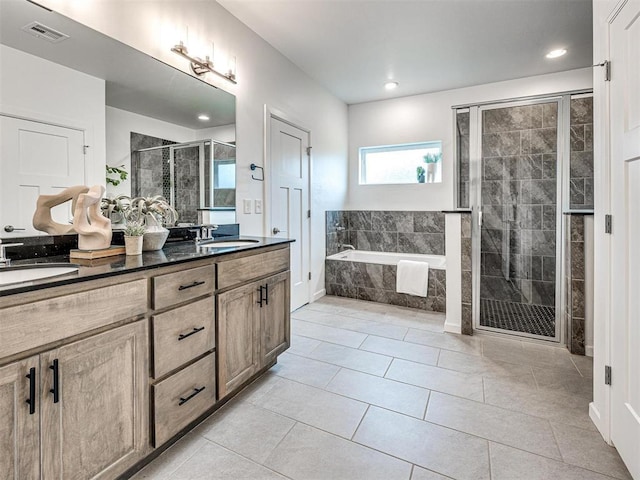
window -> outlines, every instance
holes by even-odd
[[[442,183],[442,141],[437,141],[397,145],[370,147],[360,147],[360,185],[383,184],[404,184],[427,183]]]
[[[214,188],[218,188],[231,189],[235,188],[235,160],[220,161],[216,160],[214,163]]]

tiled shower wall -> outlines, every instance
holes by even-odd
[[[579,214],[565,215],[564,226],[566,234],[565,239],[565,290],[566,296],[565,313],[567,336],[567,346],[571,353],[579,355],[585,355],[585,305],[586,295],[585,282],[586,278],[585,257],[585,216]]]
[[[134,132],[130,132],[130,136],[132,197],[151,197],[161,195],[168,199],[170,194],[170,175],[168,162],[169,158],[169,153],[168,149],[160,149],[144,152],[138,150],[154,147],[171,145],[177,143],[172,141]]]
[[[348,244],[359,250],[440,255],[445,255],[445,221],[444,214],[440,212],[364,211],[326,211],[327,256],[334,254],[346,249],[341,245]],[[446,304],[446,271],[430,268],[429,273],[428,293],[426,298],[396,293],[396,266],[333,260],[325,260],[325,286],[328,294],[439,312],[444,312]]]
[[[570,116],[570,192],[570,209],[594,209],[594,185],[593,181],[594,171],[593,142],[593,97],[583,97],[571,99]]]
[[[520,106],[483,111],[483,151],[482,188],[483,222],[481,237],[481,297],[502,301],[555,306],[556,207],[557,103]]]

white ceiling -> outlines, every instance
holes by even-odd
[[[585,67],[592,64],[592,0],[324,0],[217,0],[220,4],[335,95],[349,104],[444,90]],[[552,61],[544,57],[548,50],[565,47],[569,54]],[[392,92],[384,91],[383,84],[388,80],[399,81],[399,88]]]

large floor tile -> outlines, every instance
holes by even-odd
[[[383,376],[392,361],[391,357],[379,354],[334,344],[323,342],[306,357],[317,360],[378,376]]]
[[[446,480],[451,477],[446,477],[437,473],[423,468],[418,466],[414,466],[413,472],[410,480]]]
[[[584,398],[590,402],[593,398],[593,379],[588,377],[584,377],[577,372],[571,373],[563,369],[546,368],[538,367],[533,367],[533,373],[540,389],[558,391],[571,395],[576,395]]]
[[[527,377],[531,378],[531,367],[527,365],[516,364],[499,361],[488,358],[478,358],[477,356],[448,350],[441,350],[437,366],[448,369],[458,371],[463,373],[480,375],[484,377],[498,376],[499,377]]]
[[[263,395],[255,401],[256,405],[301,422],[347,438],[351,438],[367,409],[367,404],[329,392],[287,380],[282,378],[277,385],[271,389],[268,395]]]
[[[432,347],[456,351],[477,355],[481,355],[482,351],[482,342],[474,337],[458,335],[446,333],[437,333],[429,331],[413,329],[410,328],[404,340],[408,342],[431,346]]]
[[[571,359],[582,376],[589,378],[593,378],[593,358],[591,357],[576,355],[571,355]]]
[[[548,390],[540,390],[532,387],[519,384],[506,382],[498,378],[484,378],[485,403],[501,407],[510,410],[548,419],[553,423],[561,423],[586,429],[595,430],[594,426],[588,415],[588,400],[581,397]]]
[[[560,460],[562,459],[551,426],[547,420],[515,412],[505,410],[501,408],[456,397],[436,392],[432,392],[425,420],[434,423],[501,443],[544,456]]]
[[[287,351],[287,353],[302,355],[308,354],[310,352],[320,344],[320,341],[307,337],[300,336],[296,335],[291,335],[290,347]]]
[[[294,480],[326,480],[330,479],[369,480],[408,480],[411,472],[411,464],[311,427],[298,423],[278,446],[264,464]]]
[[[360,347],[360,349],[385,355],[421,363],[432,365],[436,365],[440,351],[438,348],[431,347],[400,341],[374,336],[369,336]]]
[[[402,340],[407,332],[408,328],[406,327],[377,322],[372,318],[361,318],[350,315],[344,315],[326,312],[322,312],[310,310],[304,310],[292,316],[295,318],[306,321],[320,324],[359,332],[369,334],[377,335],[382,337],[391,338]],[[367,312],[368,317],[375,315]]]
[[[283,480],[285,477],[263,466],[257,464],[220,446],[207,441],[199,450],[168,477],[169,480],[227,480],[231,479],[244,480]]]
[[[519,342],[509,345],[507,341],[503,341],[492,339],[483,341],[483,355],[488,358],[505,362],[542,367],[549,367],[557,369],[562,369],[572,373],[576,373],[577,369],[571,360],[570,355],[566,349],[555,346],[548,346],[525,342]]]
[[[423,417],[429,397],[429,390],[414,386],[346,369],[342,369],[333,379],[326,388],[326,390],[401,413],[419,418]]]
[[[339,371],[339,367],[337,366],[292,354],[286,353],[279,356],[276,365],[270,370],[280,377],[286,378],[313,386],[322,387],[326,386],[333,377]]]
[[[616,449],[606,444],[599,433],[594,431],[587,431],[578,428],[557,424],[553,427],[562,456],[565,462],[582,467],[620,479],[632,479],[624,464],[617,453]]]
[[[192,432],[181,439],[148,465],[131,478],[134,480],[139,480],[143,479],[156,480],[166,480],[170,475],[190,458],[198,452],[203,445],[207,444],[207,440],[195,432]]]
[[[489,479],[488,446],[487,441],[473,436],[372,406],[367,413],[354,437],[354,441],[405,460],[434,471],[461,480],[476,480]]]
[[[606,477],[597,473],[551,459],[526,452],[502,445],[491,443],[490,448],[492,480],[608,480],[612,477]]]
[[[312,338],[319,340],[351,347],[358,348],[363,342],[367,335],[362,333],[352,331],[323,325],[299,320],[291,319],[291,330],[293,334]]]
[[[482,402],[484,400],[483,389],[483,381],[481,377],[444,369],[428,365],[424,365],[395,358],[385,376],[387,378],[433,390],[458,396]]]
[[[407,329],[412,328],[420,330],[426,330],[440,333],[444,332],[445,315],[440,313],[421,312],[415,309],[397,307],[383,312],[353,312],[348,314],[355,317],[372,320],[382,324],[391,325]]]
[[[259,463],[263,463],[277,445],[294,426],[295,421],[291,419],[253,405],[248,402],[237,403],[233,402],[220,410],[198,427],[196,431],[205,438],[214,442]]]

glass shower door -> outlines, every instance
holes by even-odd
[[[506,106],[481,107],[479,111],[481,155],[479,163],[479,255],[479,304],[477,328],[502,331],[551,340],[557,339],[559,331],[556,327],[557,263],[558,230],[557,226],[558,194],[558,100],[553,101]]]

